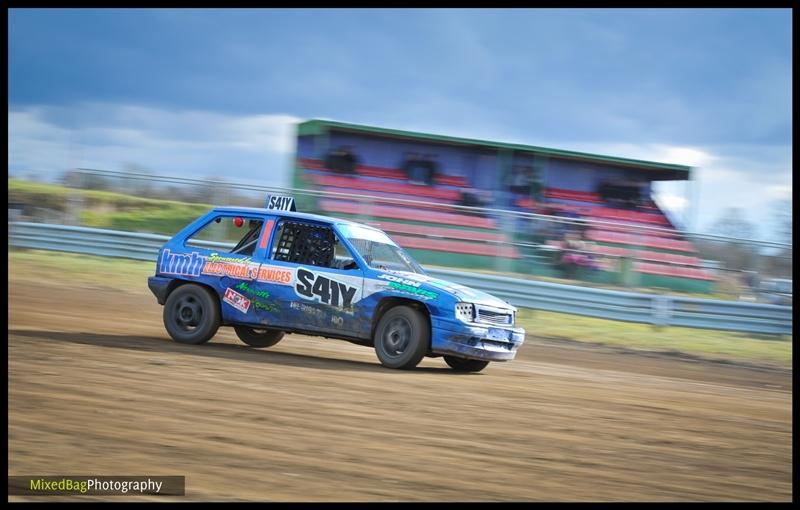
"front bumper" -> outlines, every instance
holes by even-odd
[[[524,343],[525,333],[524,328],[504,327],[480,324],[468,324],[455,320],[432,319],[432,326],[431,350],[437,354],[446,354],[464,358],[488,361],[509,361],[514,359],[519,348]]]

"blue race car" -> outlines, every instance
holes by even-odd
[[[382,365],[392,368],[407,369],[415,367],[424,357],[442,357],[456,371],[479,372],[491,361],[511,361],[524,340],[524,329],[515,327],[516,307],[486,293],[428,276],[408,254],[379,229],[346,220],[296,212],[292,197],[270,196],[265,208],[222,207],[213,209],[184,228],[160,249],[154,276],[148,278],[148,285],[163,308],[163,319],[167,332],[176,342],[199,345],[210,340],[221,326],[232,326],[243,343],[259,348],[274,346],[288,332],[342,339],[362,345],[373,346]],[[224,240],[238,240],[235,245]]]

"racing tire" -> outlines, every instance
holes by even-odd
[[[218,300],[207,288],[194,284],[186,284],[176,288],[168,297],[163,308],[163,319],[167,332],[176,342],[195,345],[206,343],[215,335],[220,325],[220,313]]]
[[[454,370],[460,372],[478,372],[485,368],[489,363],[489,361],[478,360],[461,358],[447,355],[444,355],[445,362]]]
[[[383,366],[396,369],[411,369],[417,366],[427,353],[430,345],[430,328],[427,320],[423,313],[407,306],[397,306],[387,311],[380,320],[375,330],[374,345],[377,356]]]
[[[257,348],[265,348],[273,346],[279,342],[284,336],[284,332],[279,330],[269,329],[261,329],[244,326],[234,326],[234,330],[239,339],[249,346]]]

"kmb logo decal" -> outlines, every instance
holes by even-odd
[[[159,272],[165,274],[169,274],[191,276],[199,276],[202,268],[208,258],[201,255],[197,252],[187,253],[171,253],[169,249],[164,249],[162,255]]]

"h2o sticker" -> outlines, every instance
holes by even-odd
[[[303,268],[298,268],[295,286],[295,290],[298,295],[304,299],[315,301],[332,306],[347,308],[351,306],[354,300],[358,300],[357,292],[358,288],[329,278],[321,274],[318,274]]]

